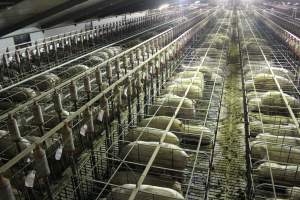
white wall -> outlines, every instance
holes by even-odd
[[[31,33],[30,35],[31,41],[35,41],[39,39],[44,37],[44,35],[41,30],[35,27],[29,27],[21,29],[20,29],[4,36],[1,38],[0,39],[0,53],[3,52],[4,49],[5,51],[8,46],[9,50],[15,50],[15,46],[14,41],[12,36],[16,35],[23,34],[30,32]]]
[[[80,31],[85,29],[85,24],[81,24],[83,23],[79,24],[75,25],[77,26],[73,25],[69,25],[61,27],[53,28],[54,29],[49,29],[44,31],[44,37],[49,37],[54,36],[60,34],[68,33],[71,32]]]
[[[6,51],[6,49],[8,46],[10,50],[14,50],[14,41],[12,37],[4,39],[0,39],[0,53],[3,53],[1,52]]]
[[[35,41],[44,37],[44,35],[42,31],[38,31],[40,32],[34,32],[30,34],[31,41]]]
[[[40,29],[35,27],[27,27],[20,29],[13,32],[2,37],[2,38],[9,37],[16,35],[23,34],[31,32],[40,31]]]
[[[123,20],[124,19],[124,15],[120,15],[118,16],[114,16],[101,19],[97,20],[95,20],[91,23],[93,23],[93,26],[102,26],[102,25],[107,23],[111,23]]]

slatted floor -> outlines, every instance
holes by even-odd
[[[213,157],[214,159],[212,167],[213,168],[209,187],[209,199],[223,199],[238,200],[245,199],[245,193],[246,183],[245,176],[246,172],[245,149],[245,139],[243,119],[242,95],[241,72],[239,63],[227,64],[227,72],[225,80],[225,85],[221,108],[221,112],[223,115],[219,124],[215,148]],[[230,51],[237,46],[231,45],[229,52]],[[229,55],[229,63],[231,60],[233,55]],[[238,54],[234,56],[239,56]]]

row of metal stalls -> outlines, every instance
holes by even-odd
[[[252,197],[256,199],[300,199],[298,167],[300,151],[299,150],[299,124],[298,120],[300,108],[298,85],[298,70],[299,64],[287,48],[281,42],[280,38],[276,37],[272,31],[260,20],[254,17],[253,13],[240,10],[239,15],[240,21],[239,26],[242,51],[244,86],[247,101],[248,121],[248,137],[252,170],[250,178],[250,185],[252,193]]]
[[[119,145],[115,148],[115,139],[124,129],[121,115],[125,114],[127,126],[132,123],[139,112],[135,112],[135,107],[141,109],[141,104],[133,104],[137,99],[143,100],[139,96],[138,87],[141,92],[141,82],[150,83],[147,87],[146,105],[154,96],[155,81],[152,80],[158,72],[154,64],[159,61],[164,66],[168,66],[176,61],[180,51],[183,47],[196,32],[211,20],[215,12],[208,16],[209,12],[205,11],[187,21],[184,25],[170,29],[154,37],[99,64],[95,63],[93,66],[41,95],[26,102],[13,114],[9,114],[3,118],[4,131],[8,121],[9,134],[6,141],[12,144],[3,151],[3,155],[12,148],[15,152],[12,158],[5,160],[1,170],[5,177],[10,177],[12,188],[5,184],[5,189],[11,189],[15,197],[19,199],[25,198],[34,199],[49,198],[66,199],[73,198],[77,199],[88,198],[101,192],[96,189],[99,184],[99,174],[112,172],[110,155],[116,155]],[[80,180],[87,179],[87,175],[82,174],[81,167],[88,159],[90,168],[85,165],[85,173],[94,175],[96,181],[91,185]],[[23,144],[25,135],[34,139],[32,143],[23,145],[21,149],[14,147]],[[171,68],[166,68],[167,70],[161,78],[171,74]],[[101,166],[110,166],[105,168],[97,167],[100,160]],[[7,184],[7,179],[1,176],[1,180]],[[50,120],[52,127],[46,127]],[[146,72],[145,76],[136,72]],[[116,129],[112,128],[117,121]],[[118,130],[117,134],[112,130]]]

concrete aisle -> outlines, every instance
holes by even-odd
[[[219,124],[214,155],[214,159],[211,174],[210,188],[208,198],[212,199],[240,200],[245,199],[246,176],[245,146],[245,138],[243,120],[243,108],[242,99],[243,95],[241,90],[242,86],[241,79],[241,73],[239,61],[239,54],[238,47],[233,36],[233,42],[230,43],[228,59],[229,63],[227,67],[227,75],[225,79],[225,85],[223,98],[222,102],[221,113],[225,113],[227,114],[220,119],[224,119]]]

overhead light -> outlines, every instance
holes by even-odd
[[[198,4],[201,3],[199,2],[201,1],[197,1],[193,3]]]
[[[159,9],[159,10],[163,10],[169,7],[169,4],[164,4],[160,6]]]

